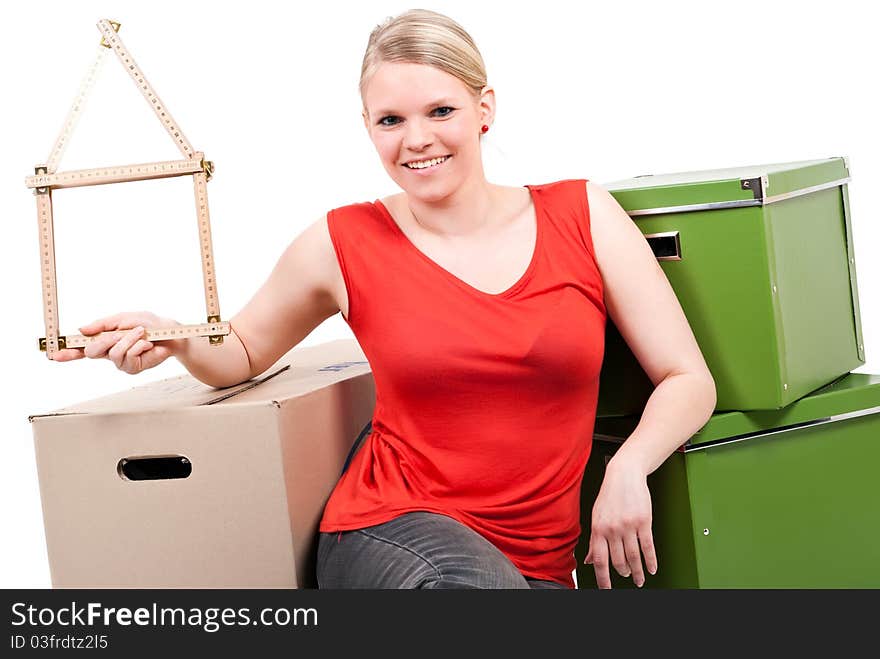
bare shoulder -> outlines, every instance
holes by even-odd
[[[689,372],[710,375],[683,310],[653,251],[639,228],[610,192],[599,185],[588,182],[586,186],[590,211],[590,224],[595,256],[604,284],[604,298],[609,316],[655,386],[670,374]]]
[[[313,222],[290,243],[281,255],[268,278],[251,299],[230,321],[246,350],[252,374],[262,373],[287,351],[297,344],[324,320],[340,310],[333,286],[335,258],[325,215]]]
[[[586,181],[586,190],[590,220],[590,230],[596,258],[601,270],[606,270],[603,266],[624,258],[635,250],[643,253],[647,245],[641,232],[626,212],[609,191],[600,185],[591,181]]]
[[[301,243],[302,250],[312,262],[312,265],[316,267],[315,274],[320,275],[323,280],[333,270],[329,267],[335,260],[334,250],[329,230],[328,215],[324,214],[312,222],[295,240]],[[324,283],[329,283],[329,280]]]
[[[623,212],[616,200],[606,188],[592,181],[586,180],[586,191],[590,213],[591,224],[602,221],[610,213],[616,213],[618,209]]]
[[[336,255],[330,233],[327,213],[318,218],[303,231],[294,242],[302,241],[301,250],[296,250],[307,255],[310,273],[309,277],[315,289],[330,294],[345,318],[348,314],[347,293],[343,276]]]
[[[302,288],[309,291],[309,295],[318,295],[331,293],[334,285],[334,268],[336,260],[328,225],[326,213],[313,221],[296,236],[282,253],[275,270],[281,275],[272,281],[289,292]]]

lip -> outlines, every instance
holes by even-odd
[[[409,172],[418,175],[424,176],[437,171],[440,167],[448,162],[453,156],[449,154],[445,154],[446,160],[437,165],[421,169],[413,169],[406,166],[406,164],[400,165]],[[425,160],[429,160],[433,158],[443,157],[442,155],[440,156],[434,156],[431,158],[424,158],[417,160],[407,161],[410,162],[416,162]]]

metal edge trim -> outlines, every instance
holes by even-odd
[[[686,212],[693,212],[698,211],[761,206],[761,200],[752,200],[743,200],[719,202],[711,202],[700,204],[645,209],[630,211],[626,211],[631,217]]]
[[[593,433],[593,441],[603,441],[618,444],[623,444],[626,438],[600,433]],[[675,449],[675,452],[684,453],[685,451],[685,444]]]
[[[856,333],[856,341],[857,355],[861,362],[865,363],[865,353],[858,292],[856,268],[854,262],[855,253],[852,232],[850,208],[848,193],[848,186],[841,186],[841,197],[844,215],[844,225],[847,254],[847,265],[850,282],[850,290],[852,297],[852,307],[854,326]]]
[[[627,211],[629,217],[634,217],[698,211],[762,206],[823,190],[841,186],[850,182],[852,178],[848,177],[782,194],[765,197],[761,199],[742,200],[718,202],[711,202],[699,204],[643,209]]]
[[[851,179],[849,177],[840,179],[786,193],[765,197],[763,201],[764,205],[770,204],[823,190],[841,186],[849,183]]]
[[[880,414],[880,406],[831,416],[810,421],[777,428],[770,431],[760,431],[754,432],[697,445],[686,444],[684,450],[687,453],[758,438],[767,437],[805,428],[829,424],[876,414]]]

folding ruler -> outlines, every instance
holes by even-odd
[[[46,164],[37,165],[33,176],[25,177],[26,186],[33,189],[37,203],[45,328],[46,336],[39,339],[39,348],[51,359],[58,349],[84,347],[99,336],[59,335],[52,200],[52,191],[57,189],[193,175],[207,315],[207,323],[145,329],[145,339],[154,341],[207,336],[211,345],[222,344],[224,336],[230,333],[229,322],[221,322],[214,265],[206,185],[214,170],[213,163],[204,159],[204,153],[195,151],[118,36],[120,23],[104,19],[98,22],[97,26],[102,35],[96,60],[86,75]],[[56,172],[58,165],[91,87],[108,49],[112,49],[186,159],[179,160]]]

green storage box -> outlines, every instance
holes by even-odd
[[[653,531],[659,566],[656,575],[646,574],[645,587],[674,588],[880,588],[880,479],[880,375],[851,373],[782,410],[716,413],[701,430],[648,477],[653,507]],[[583,564],[589,545],[592,506],[600,487],[606,463],[639,422],[637,417],[597,419],[595,437],[582,488],[581,517],[583,532],[576,550],[578,587],[596,587],[594,566]],[[634,587],[631,579],[622,579],[612,567],[612,587]]]
[[[847,187],[849,172],[845,158],[828,159],[636,178],[603,185],[625,209],[645,235],[676,294],[714,378],[717,391],[716,411],[780,409],[865,363],[858,300]],[[609,318],[597,409],[597,416],[640,414],[654,387]]]

